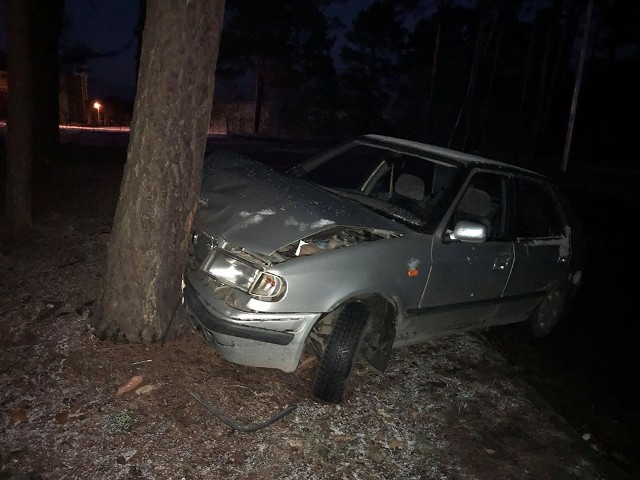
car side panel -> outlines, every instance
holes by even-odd
[[[504,292],[503,301],[494,319],[485,325],[494,325],[510,323],[526,320],[540,301],[547,290],[568,277],[568,268],[569,242],[566,237],[542,240],[516,240],[515,245],[516,258],[510,278]]]
[[[273,266],[268,270],[286,279],[287,285],[287,292],[281,300],[274,302],[251,300],[247,303],[247,308],[257,311],[268,312],[329,312],[347,300],[361,295],[374,294],[381,294],[388,298],[393,298],[405,308],[417,308],[429,271],[429,255],[431,235],[409,234],[398,238],[378,241],[342,248],[307,256],[301,256]],[[408,271],[414,269],[410,276]]]
[[[511,268],[513,257],[512,242],[487,242],[478,244],[457,242],[448,244],[435,240],[433,250],[433,264],[419,310],[407,321],[413,326],[413,330],[427,336],[438,332],[472,328],[480,325],[493,315],[499,302]]]

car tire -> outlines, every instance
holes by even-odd
[[[339,403],[342,399],[345,392],[350,375],[354,366],[361,346],[370,311],[367,306],[358,302],[353,302],[345,305],[333,324],[331,333],[327,339],[322,357],[317,372],[314,384],[313,395],[317,398],[329,403]]]
[[[530,319],[530,331],[532,336],[536,338],[540,338],[549,334],[555,327],[566,312],[570,297],[570,290],[566,284],[549,290],[545,295],[539,306],[535,310]]]

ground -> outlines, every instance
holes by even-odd
[[[101,278],[122,167],[123,147],[66,147],[67,163],[53,170],[39,185],[34,232],[28,237],[0,242],[0,479],[31,472],[47,479],[214,479],[221,478],[398,479],[624,479],[632,477],[595,451],[587,435],[568,424],[495,347],[496,339],[482,334],[459,335],[395,351],[390,368],[383,375],[359,363],[345,400],[339,405],[327,405],[313,399],[309,393],[316,365],[311,354],[295,374],[241,366],[224,361],[193,330],[177,341],[155,346],[117,345],[97,340],[88,323]],[[242,423],[253,424],[273,416],[287,406],[297,406],[292,413],[256,433],[235,432],[186,393],[190,389]],[[117,389],[135,375],[142,376],[147,393],[133,391],[117,396]]]

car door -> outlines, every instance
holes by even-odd
[[[516,259],[504,293],[504,299],[491,324],[502,324],[526,320],[539,302],[546,291],[567,276],[570,256],[570,238],[555,195],[546,181],[514,175],[515,208],[514,217],[514,249]]]
[[[432,264],[419,308],[409,320],[415,335],[420,337],[477,327],[493,315],[502,296],[513,262],[513,243],[509,237],[508,176],[490,171],[476,171],[468,180],[458,196],[456,207],[451,210],[438,234],[434,235],[431,256]],[[473,243],[449,240],[448,232],[452,231],[456,223],[462,220],[471,221],[484,224],[487,228],[487,238],[483,243]]]

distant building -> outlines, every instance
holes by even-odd
[[[60,122],[63,124],[87,124],[89,120],[89,104],[87,84],[87,72],[81,72],[79,73],[61,73],[59,79],[59,108]],[[0,71],[0,118],[6,119],[7,111],[7,98],[8,90],[7,71]]]
[[[234,100],[214,99],[211,117],[210,131],[215,134],[254,135],[254,128],[255,102],[251,100]],[[261,111],[260,134],[267,136],[274,136],[278,134],[277,112],[272,103],[264,101]]]

